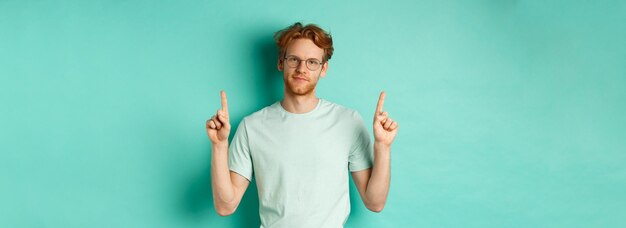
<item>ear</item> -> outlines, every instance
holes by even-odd
[[[283,58],[282,60],[279,56],[278,60],[277,67],[279,71],[283,71],[284,69]]]
[[[326,61],[322,66],[320,74],[320,77],[324,78],[328,69],[328,61]]]

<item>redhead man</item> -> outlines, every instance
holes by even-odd
[[[284,98],[244,118],[239,125],[230,146],[228,139],[231,127],[229,119],[228,106],[225,91],[220,91],[222,108],[206,122],[207,133],[212,143],[211,175],[214,205],[218,214],[224,216],[234,213],[252,178],[256,179],[260,208],[261,227],[343,227],[350,213],[349,180],[348,172],[351,174],[363,202],[370,211],[379,212],[383,209],[387,198],[390,182],[390,148],[398,130],[398,123],[392,120],[383,109],[385,93],[381,91],[375,112],[373,125],[374,141],[373,146],[359,112],[315,96],[317,82],[326,75],[334,49],[330,34],[313,24],[304,26],[300,23],[296,23],[276,33],[274,37],[279,48],[278,70],[283,72]]]

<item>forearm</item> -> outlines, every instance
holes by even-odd
[[[390,183],[390,146],[381,143],[375,142],[374,147],[374,164],[371,175],[366,190],[366,197],[370,206],[381,210],[384,206],[388,195]]]
[[[212,189],[214,201],[216,207],[222,207],[227,205],[233,201],[235,194],[228,166],[228,143],[224,144],[212,145],[211,173]]]

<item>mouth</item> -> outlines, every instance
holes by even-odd
[[[296,77],[298,76],[294,77],[293,76],[294,80],[299,81],[309,81],[304,77]]]

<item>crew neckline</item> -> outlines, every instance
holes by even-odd
[[[294,116],[306,116],[311,114],[318,110],[321,105],[323,99],[322,98],[318,98],[318,102],[315,108],[308,112],[304,113],[293,113],[288,111],[281,105],[281,101],[277,101],[276,104],[281,112],[287,114],[285,115]]]

